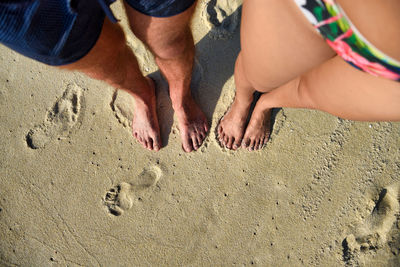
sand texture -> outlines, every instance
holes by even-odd
[[[168,87],[158,71],[151,54],[127,31],[129,45],[136,54],[144,74],[152,76],[157,85],[158,112],[164,147],[157,153],[145,150],[132,138],[130,126],[133,102],[129,95],[79,73],[63,71],[26,59],[5,47],[0,46],[0,218],[0,266],[258,266],[400,266],[400,183],[400,123],[366,123],[343,120],[322,112],[287,108],[275,110],[271,139],[263,150],[254,153],[243,150],[231,152],[221,148],[216,141],[215,127],[233,100],[234,92],[233,70],[236,57],[240,49],[239,33],[241,5],[239,0],[204,0],[199,2],[193,23],[197,54],[192,87],[194,96],[210,121],[211,131],[205,142],[197,152],[187,154],[182,151],[177,123],[168,96]],[[128,27],[119,2],[112,6],[123,26]]]

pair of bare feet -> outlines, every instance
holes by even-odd
[[[236,150],[240,147],[246,148],[251,151],[262,149],[267,142],[270,134],[270,127],[271,109],[263,110],[255,108],[247,125],[247,120],[249,115],[251,102],[243,102],[236,98],[232,105],[225,116],[220,121],[217,127],[218,139],[221,145],[229,149]],[[205,115],[190,95],[178,103],[173,103],[174,110],[177,116],[179,125],[183,150],[186,152],[196,151],[202,144],[207,134],[209,127]],[[162,146],[162,141],[160,137],[160,130],[157,116],[156,107],[155,84],[150,78],[146,78],[150,88],[151,89],[148,94],[147,101],[136,101],[135,114],[132,125],[133,131],[133,135],[143,147],[149,150],[159,151]]]
[[[250,111],[251,102],[246,101],[242,101],[236,98],[228,111],[221,119],[217,127],[218,138],[220,145],[232,150],[236,150],[241,147],[246,148],[250,151],[262,149],[267,142],[270,134],[271,109],[261,109],[256,105],[249,122],[247,125],[248,118]]]
[[[225,116],[220,121],[217,127],[218,139],[221,145],[229,149],[236,150],[240,147],[246,148],[251,151],[262,149],[268,140],[270,133],[270,125],[271,109],[264,110],[255,108],[247,125],[247,121],[250,110],[251,102],[243,102],[235,98],[235,100]],[[160,137],[160,130],[157,116],[156,107],[155,84],[150,78],[146,78],[149,86],[148,96],[143,98],[147,101],[136,100],[135,113],[132,125],[133,135],[143,147],[149,150],[159,151],[162,146],[162,141]],[[209,127],[205,115],[190,95],[178,102],[173,104],[174,110],[177,116],[179,125],[183,150],[186,152],[196,151],[202,144],[207,134]]]
[[[134,118],[132,124],[133,135],[144,148],[156,151],[160,150],[162,146],[162,141],[160,135],[160,131],[156,109],[155,83],[150,78],[146,78],[150,89],[147,96],[140,99],[136,99],[135,112]],[[182,143],[182,147],[185,152],[190,152],[199,148],[202,144],[206,136],[209,129],[207,119],[202,111],[190,95],[178,101],[173,102],[173,107],[178,120]],[[141,99],[147,99],[144,101]]]

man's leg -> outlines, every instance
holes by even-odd
[[[149,79],[144,77],[139,69],[137,61],[131,50],[126,44],[124,33],[119,25],[113,24],[107,19],[105,19],[103,28],[100,36],[95,45],[88,54],[77,62],[61,67],[63,69],[76,70],[80,71],[93,78],[105,81],[114,87],[125,90],[131,94],[135,99],[135,110],[133,122],[133,135],[146,149],[158,151],[161,147],[159,128],[156,111],[155,88],[153,82]]]
[[[183,149],[187,152],[198,149],[201,145],[208,131],[208,124],[205,116],[193,99],[191,94],[190,85],[195,52],[194,43],[189,24],[195,7],[194,5],[185,11],[175,16],[162,18],[148,16],[141,13],[132,8],[127,4],[125,4],[126,9],[132,31],[139,39],[143,41],[154,54],[156,62],[162,73],[169,83],[170,93],[173,107],[178,119],[182,142]]]

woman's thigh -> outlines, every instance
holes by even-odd
[[[383,52],[396,60],[400,61],[400,0],[387,0],[383,1],[379,0],[337,0],[350,20],[361,34],[372,44]]]
[[[259,91],[265,92],[277,87],[306,72],[334,56],[335,54],[301,12],[293,0],[245,0],[243,4],[241,32],[241,42],[243,65],[246,76],[250,83]]]
[[[298,91],[309,100],[311,108],[322,110],[332,114],[346,119],[366,121],[400,121],[400,82],[374,76],[356,69],[342,59],[338,55],[304,75],[302,77]]]

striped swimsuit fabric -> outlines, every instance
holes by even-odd
[[[400,82],[400,62],[387,55],[378,49],[365,38],[350,21],[341,7],[333,0],[294,0],[301,9],[303,13],[306,17],[319,32],[333,50],[347,62],[358,69],[378,77],[383,77],[392,80]]]

